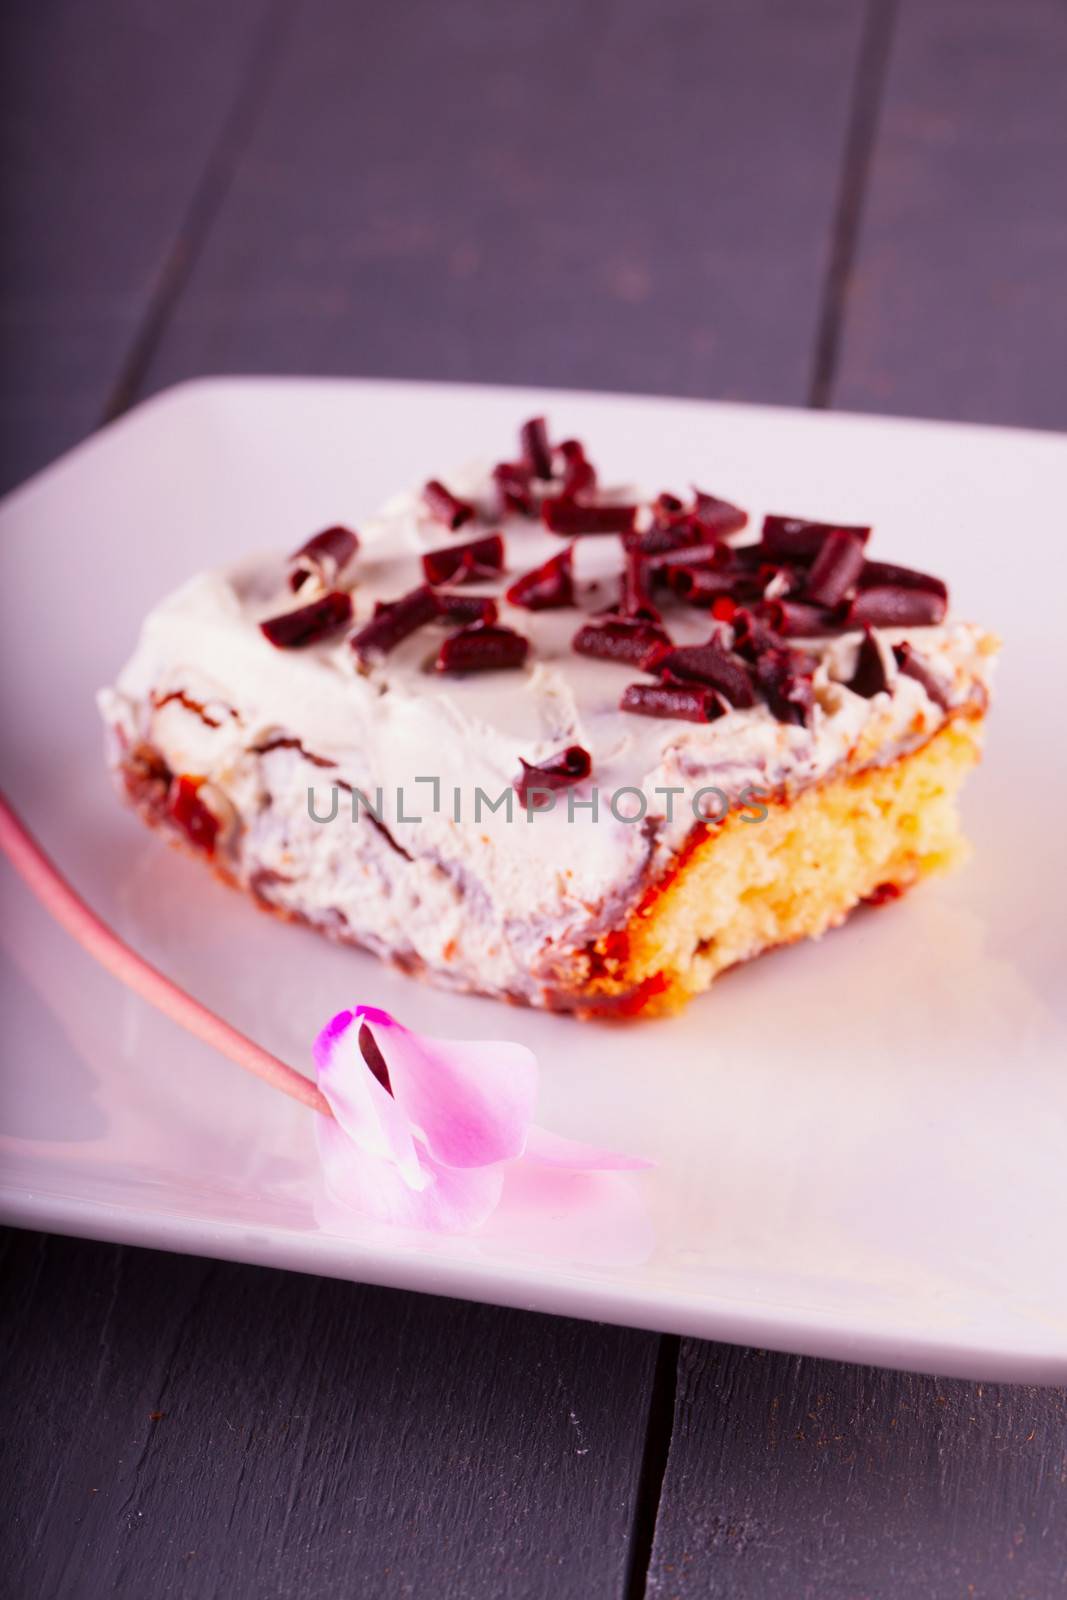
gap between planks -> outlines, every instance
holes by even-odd
[[[826,409],[830,406],[839,363],[841,333],[886,84],[898,0],[867,0],[843,149],[840,178],[832,225],[829,257],[821,295],[808,404],[811,408]],[[638,1488],[624,1600],[645,1600],[659,1507],[673,1433],[681,1339],[665,1334],[660,1338]]]
[[[838,370],[842,329],[885,90],[898,0],[867,0],[858,54],[831,235],[830,252],[821,298],[808,405],[816,409],[829,409]]]
[[[164,262],[157,283],[105,407],[101,422],[111,422],[134,404],[173,311],[187,283],[229,191],[237,163],[250,138],[272,82],[293,17],[293,10],[286,0],[272,0],[252,40],[247,69],[234,97],[233,102]]]

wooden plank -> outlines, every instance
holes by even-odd
[[[1067,1585],[1065,1506],[1067,1478],[1067,1395],[1019,1386],[967,1384],[686,1341],[682,1350],[675,1422],[647,1592],[661,1600],[730,1596],[730,1600],[855,1600],[859,1597],[925,1600],[934,1595],[1022,1600],[1061,1594]]]
[[[1067,1590],[1067,1395],[1063,1391],[963,1383],[685,1341],[681,1349],[673,1433],[662,1485],[646,1593],[664,1600],[729,1595],[732,1600],[855,1600],[859,1596],[920,1600],[936,1594],[1024,1600]],[[856,121],[858,158],[846,181],[833,259],[845,267],[840,295],[828,293],[812,396],[821,403],[1016,423],[1064,423],[1066,395],[1061,342],[1067,237],[1051,196],[1064,171],[1062,10],[1028,0],[1010,7],[950,0],[901,0],[890,61],[885,108],[869,171],[862,145],[872,108]],[[872,61],[867,79],[876,94],[884,76]],[[857,254],[849,233],[864,213]]]
[[[148,389],[205,371],[314,372],[553,384],[785,401],[804,400],[863,15],[850,0],[809,0],[799,26],[794,0],[669,0],[652,7],[639,0],[554,0],[526,9],[483,0],[360,9],[357,22],[348,0],[323,0],[305,9],[291,34],[277,82],[236,175],[233,190],[148,376]]]
[[[844,408],[1059,428],[1067,426],[1067,214],[1067,12],[1058,0],[901,0],[883,113],[843,338],[843,359],[833,403]]]
[[[17,1494],[8,1509],[4,1570],[13,1594],[86,1597],[315,1595],[317,1600],[346,1596],[560,1596],[588,1600],[622,1594],[656,1343],[655,1336],[280,1273],[85,1243],[10,1234],[0,1296],[0,1405]]]
[[[0,259],[0,488],[9,487],[97,426],[128,353],[174,266],[188,224],[261,48],[269,0],[185,0],[181,6],[120,0],[42,5],[26,1],[3,8],[0,26],[0,147],[4,169],[3,234]]]

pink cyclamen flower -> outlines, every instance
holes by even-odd
[[[515,1042],[442,1040],[419,1035],[379,1008],[359,1006],[336,1015],[319,1034],[313,1048],[318,1084],[334,1116],[316,1116],[317,1136],[327,1190],[342,1204],[383,1221],[445,1232],[467,1232],[485,1221],[499,1202],[508,1165],[520,1159],[576,1170],[622,1170],[645,1168],[650,1163],[563,1138],[532,1125],[538,1078],[537,1060],[530,1050]]]

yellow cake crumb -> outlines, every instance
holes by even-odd
[[[622,931],[608,934],[588,952],[582,1010],[592,1014],[620,1009],[645,1015],[674,1010],[707,988],[719,972],[771,948],[820,935],[842,922],[855,907],[868,899],[895,896],[926,876],[957,864],[967,854],[956,810],[956,792],[981,753],[981,717],[957,717],[919,749],[889,764],[833,779],[790,800],[770,802],[766,819],[756,823],[734,814],[696,839],[680,863],[648,895]],[[618,1006],[629,995],[634,1004]]]

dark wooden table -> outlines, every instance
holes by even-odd
[[[222,371],[408,375],[629,389],[1060,427],[1067,423],[1067,12],[1061,0],[548,0],[391,0],[14,0],[3,12],[2,478],[7,487],[149,392],[189,375]],[[104,1245],[12,1233],[4,1245],[2,1416],[9,1471],[0,1588],[17,1597],[568,1596],[1043,1600],[1067,1590],[1067,1397],[1060,1392],[942,1381],[708,1344]]]

